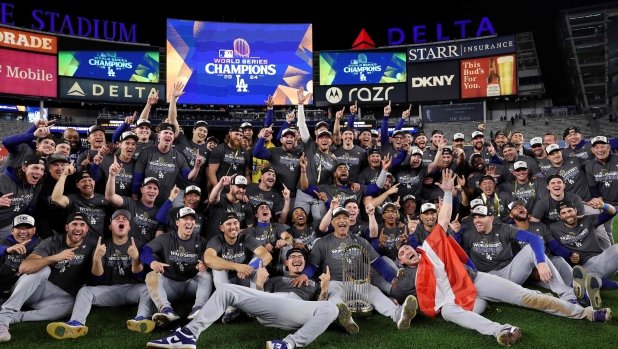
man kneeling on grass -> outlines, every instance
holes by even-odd
[[[129,330],[147,333],[153,330],[155,325],[151,318],[151,310],[153,303],[144,282],[144,276],[143,265],[139,258],[139,247],[132,236],[129,240],[131,214],[125,210],[118,210],[112,216],[110,227],[112,234],[111,239],[105,239],[102,243],[100,236],[95,249],[91,271],[91,277],[94,283],[100,286],[81,288],[77,295],[70,322],[52,322],[47,327],[47,332],[56,339],[77,338],[87,334],[86,319],[93,305],[103,307],[108,307],[138,304],[137,318],[126,321]]]
[[[174,348],[195,349],[197,339],[202,332],[221,317],[228,306],[237,307],[240,311],[252,314],[262,325],[284,329],[294,329],[298,331],[281,340],[273,340],[266,343],[266,348],[277,349],[290,349],[307,346],[329,327],[338,315],[337,305],[328,301],[328,287],[330,280],[330,274],[328,270],[320,276],[319,286],[315,279],[298,287],[292,286],[290,282],[304,270],[307,256],[304,250],[297,248],[292,248],[287,252],[284,264],[289,269],[290,277],[278,276],[267,280],[269,274],[260,262],[257,272],[256,289],[233,284],[221,284],[213,294],[196,318],[183,328],[179,328],[170,336],[148,342],[147,346],[157,348]],[[318,302],[311,302],[317,298]]]

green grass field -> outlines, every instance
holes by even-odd
[[[411,329],[404,331],[397,331],[394,321],[376,313],[372,318],[356,320],[361,330],[358,335],[350,336],[336,325],[332,326],[307,348],[357,349],[364,348],[495,348],[499,347],[494,337],[485,336],[445,321],[439,316],[433,319],[419,315],[412,322]],[[615,309],[616,319],[609,323],[596,323],[585,320],[570,320],[535,311],[504,304],[492,304],[483,315],[492,321],[511,324],[522,328],[523,338],[515,347],[522,348],[591,348],[608,345],[614,347],[618,342],[618,291],[602,291],[603,305]],[[29,348],[81,348],[86,349],[109,348],[144,348],[148,340],[157,339],[168,334],[170,329],[157,329],[149,334],[140,334],[126,329],[125,321],[134,317],[136,311],[134,307],[93,309],[88,318],[89,334],[78,339],[59,341],[49,336],[46,331],[47,322],[11,324],[12,341],[0,344],[0,348],[24,349]],[[219,322],[203,332],[198,342],[198,348],[216,348],[235,349],[264,348],[265,341],[284,337],[290,332],[262,326],[256,321],[244,318],[236,323],[225,325]],[[174,307],[180,316],[187,316],[192,303],[183,303]],[[618,230],[618,220],[614,225],[615,237]]]

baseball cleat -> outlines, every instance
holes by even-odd
[[[504,329],[498,334],[497,338],[497,342],[502,346],[510,346],[517,342],[522,336],[521,329],[517,327],[513,326],[509,326]]]
[[[56,322],[48,324],[47,329],[48,334],[54,338],[58,339],[77,338],[86,335],[88,331],[88,327],[85,326],[78,322],[73,320],[65,323],[63,322]]]
[[[226,324],[235,320],[240,316],[240,311],[236,308],[232,306],[228,306],[222,318],[222,323]]]
[[[149,341],[147,344],[147,347],[158,348],[181,349],[196,349],[196,338],[190,331],[186,329],[182,329],[179,327],[170,335],[166,337],[156,340]]]
[[[11,337],[10,333],[9,332],[8,327],[4,325],[0,325],[0,342],[6,342],[10,341]]]
[[[611,319],[611,309],[609,308],[602,308],[604,309],[595,310],[593,316],[593,321],[598,322],[609,322]]]
[[[351,312],[346,304],[342,302],[337,303],[338,310],[339,308],[338,320],[341,326],[350,334],[356,334],[359,332],[359,328],[352,318]]]
[[[132,331],[143,333],[150,333],[155,327],[155,323],[150,318],[141,316],[134,319],[127,320],[127,328]]]
[[[405,300],[402,307],[401,311],[401,315],[399,320],[397,323],[397,328],[401,330],[409,329],[410,325],[410,321],[415,317],[418,306],[418,303],[416,297],[410,294]]]
[[[274,340],[270,341],[267,341],[266,344],[266,349],[288,349],[288,346],[286,342],[279,340]]]
[[[167,307],[163,309],[162,309],[160,313],[155,313],[152,318],[152,319],[156,325],[161,327],[165,326],[174,321],[179,319],[180,317],[176,314],[172,308],[168,307]]]
[[[585,283],[586,287],[585,290],[586,298],[588,298],[590,304],[594,309],[598,309],[602,308],[602,302],[600,294],[600,289],[602,281],[594,275],[590,274],[586,276]]]
[[[575,266],[572,271],[573,281],[573,291],[579,301],[584,300],[585,294],[585,285],[586,273],[583,267],[579,266]]]
[[[187,317],[188,320],[193,320],[199,313],[202,308],[202,306],[195,306],[197,307],[193,307],[190,313]]]

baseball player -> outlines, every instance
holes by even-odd
[[[527,211],[532,211],[533,208],[537,200],[542,197],[546,197],[548,194],[544,179],[538,178],[531,179],[529,175],[530,171],[529,171],[527,163],[523,161],[517,161],[513,166],[513,173],[514,179],[506,182],[498,186],[499,190],[509,193],[515,200],[522,200],[525,202]]]
[[[209,186],[214,188],[219,181],[224,177],[236,175],[240,177],[245,176],[250,184],[251,174],[251,152],[245,149],[240,145],[243,137],[242,130],[239,125],[236,124],[231,126],[228,133],[229,137],[228,141],[220,144],[212,150],[209,159],[209,163],[207,173]]]
[[[35,235],[36,229],[34,218],[28,215],[18,215],[13,220],[13,226],[11,230],[11,235],[0,238],[0,290],[2,298],[10,296],[11,290],[21,275],[19,268],[24,259],[31,254],[34,249],[42,241]]]
[[[184,208],[190,208],[194,210],[197,216],[194,229],[194,233],[200,235],[205,222],[205,213],[197,210],[197,208],[201,201],[201,189],[197,186],[192,185],[185,188],[183,198]],[[163,213],[163,211],[168,210],[166,215],[157,229],[156,237],[157,236],[169,231],[177,231],[177,227],[175,218],[178,212],[182,207],[171,208],[173,200],[169,200],[173,197],[171,194],[169,199],[167,200],[160,209],[159,212]]]
[[[152,301],[147,288],[143,281],[144,268],[139,258],[139,250],[133,237],[129,238],[131,215],[128,211],[122,209],[115,211],[111,218],[110,229],[112,233],[111,238],[102,241],[100,236],[93,257],[91,275],[92,279],[97,286],[89,286],[81,288],[77,294],[70,322],[51,322],[47,327],[48,334],[57,339],[77,338],[87,334],[86,318],[90,312],[92,306],[109,307],[138,304],[137,318],[126,321],[128,329],[139,332],[147,333],[153,330],[155,325],[151,318]]]
[[[591,139],[592,149],[596,160],[589,161],[585,168],[588,185],[590,189],[592,197],[597,198],[612,205],[618,205],[618,195],[617,186],[611,184],[618,178],[618,156],[611,155],[611,149],[608,138],[601,136]],[[605,224],[605,229],[612,245],[614,244],[612,232],[613,222],[613,218]]]
[[[53,121],[49,122],[43,119],[38,119],[27,131],[22,134],[13,135],[5,138],[2,141],[3,146],[7,149],[8,155],[0,165],[0,173],[4,172],[8,167],[12,167],[16,168],[21,166],[26,156],[31,155],[37,155],[45,159],[50,155],[55,153],[55,144],[53,136],[50,131],[50,127]]]
[[[232,176],[223,176],[214,187],[209,196],[209,225],[206,234],[206,238],[208,241],[220,235],[219,224],[222,218],[226,217],[229,212],[234,212],[237,216],[240,222],[241,231],[254,225],[254,219],[252,206],[241,201],[245,195],[248,182],[245,177],[234,175]],[[222,193],[225,186],[229,186],[229,191],[226,193]]]
[[[302,207],[297,207],[292,212],[292,221],[293,225],[286,231],[291,234],[294,239],[293,248],[300,248],[306,251],[311,251],[312,247],[316,240],[320,238],[322,234],[318,226],[318,222],[314,221],[311,225],[307,221],[307,214]]]
[[[151,129],[152,125],[148,118],[150,110],[152,105],[157,105],[159,97],[158,95],[159,91],[155,92],[157,93],[148,96],[146,105],[142,111],[139,118],[136,123],[135,132],[139,138],[137,142],[133,158],[136,160],[143,148],[156,145],[156,141],[150,138],[152,131]],[[123,123],[117,128],[112,137],[112,143],[116,143],[123,133],[130,130],[130,125],[134,122],[135,115],[125,118],[125,123]]]
[[[206,240],[202,237],[193,233],[196,214],[191,208],[182,208],[178,213],[176,220],[178,228],[177,233],[162,234],[144,246],[140,252],[140,259],[145,265],[149,265],[152,270],[146,276],[146,283],[149,293],[159,312],[153,315],[152,320],[159,326],[163,326],[180,318],[173,309],[171,303],[183,298],[196,298],[190,313],[187,318],[191,320],[199,313],[212,291],[212,274],[206,270],[206,266],[201,259],[206,249]]]
[[[275,189],[275,185],[278,179],[274,169],[268,166],[267,166],[260,170],[261,174],[255,183],[248,184],[246,191],[246,195],[249,203],[254,206],[262,202],[267,202],[275,217],[280,224],[286,224],[290,208],[290,191],[282,184],[284,189],[281,191]]]
[[[476,290],[476,298],[473,309],[465,309],[453,301],[445,301],[441,306],[441,314],[444,319],[464,327],[476,330],[482,334],[495,336],[500,345],[509,346],[521,338],[521,329],[512,325],[493,322],[479,315],[484,310],[486,305],[485,301],[503,302],[540,310],[554,315],[577,319],[587,318],[592,321],[598,321],[605,322],[611,320],[611,309],[603,309],[594,311],[592,307],[583,308],[579,305],[526,289],[510,281],[491,274],[478,271],[464,264],[463,268],[456,266],[449,268],[444,267],[443,272],[455,270],[461,273],[460,277],[471,280]],[[416,295],[417,291],[427,289],[427,284],[417,290],[417,277],[422,280],[423,276],[417,276],[418,267],[421,258],[431,258],[424,254],[420,256],[411,245],[404,245],[399,248],[398,255],[399,264],[405,265],[396,285],[391,292],[391,296],[401,301],[410,295]],[[446,239],[446,230],[449,226],[452,212],[452,195],[451,190],[453,186],[452,174],[445,173],[440,187],[445,191],[445,197],[438,216],[438,222],[430,234],[440,234],[442,239]],[[455,275],[448,275],[449,280]],[[459,263],[456,259],[453,263]]]
[[[88,235],[88,217],[80,212],[74,212],[67,217],[66,234],[49,238],[41,242],[21,264],[19,268],[21,275],[15,286],[12,295],[2,306],[0,310],[0,342],[9,341],[11,337],[8,331],[9,324],[27,321],[37,321],[56,320],[69,315],[73,307],[76,291],[81,282],[81,276],[97,245],[97,239]],[[24,305],[34,309],[30,311],[20,311]]]
[[[119,154],[113,154],[103,157],[98,154],[94,157],[90,168],[90,172],[97,183],[106,183],[110,175],[111,164],[121,165],[117,173],[114,175],[115,179],[115,191],[118,195],[123,196],[131,197],[132,185],[135,163],[134,154],[139,137],[134,133],[128,130],[121,135],[119,148],[120,150]]]
[[[254,207],[254,215],[256,218],[256,226],[247,229],[243,231],[243,235],[250,236],[256,239],[267,251],[273,255],[279,256],[281,254],[283,258],[286,253],[282,253],[284,248],[293,244],[293,237],[288,233],[283,225],[271,222],[273,218],[271,210],[267,202],[262,202],[255,206]],[[276,259],[273,262],[278,263]]]
[[[496,189],[496,182],[493,176],[489,175],[484,175],[479,182],[479,188],[481,189],[481,193],[480,197],[484,204],[488,209],[488,213],[493,216],[497,216],[504,224],[510,222],[510,218],[508,216],[508,204],[513,201],[514,201],[509,192],[502,192]]]
[[[158,340],[150,341],[146,346],[158,348],[178,348],[178,342],[182,343],[182,348],[196,348],[196,341],[200,334],[219,318],[226,308],[234,305],[244,312],[252,314],[262,325],[287,329],[297,329],[297,331],[281,340],[267,341],[266,349],[290,349],[307,346],[324,331],[337,317],[338,311],[336,306],[331,302],[327,302],[330,277],[328,272],[321,275],[319,284],[311,279],[308,284],[297,287],[291,285],[292,277],[299,275],[304,269],[306,264],[306,255],[303,250],[294,248],[287,252],[285,263],[290,273],[290,277],[277,276],[266,281],[268,275],[266,269],[260,266],[257,272],[256,289],[244,287],[238,285],[226,284],[219,286],[205,306],[205,311],[200,313],[197,318],[171,335]]]

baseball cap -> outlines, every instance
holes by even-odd
[[[103,131],[101,132],[105,133],[105,129],[102,126],[98,125],[94,125],[89,128],[87,134],[88,136],[97,131]]]
[[[177,219],[179,219],[189,215],[195,217],[193,218],[197,219],[197,215],[193,209],[186,207],[184,207],[180,209],[177,214]]]
[[[473,209],[478,206],[484,204],[483,200],[479,198],[470,201],[470,208]]]
[[[333,175],[335,174],[334,172],[336,172],[336,171],[339,167],[344,166],[347,168],[347,164],[340,162],[338,162],[335,167],[333,172]]]
[[[176,126],[170,123],[166,123],[164,122],[159,124],[159,132],[166,130],[167,130],[171,131],[175,133],[176,131]]]
[[[247,186],[248,184],[247,179],[243,176],[236,176],[233,180],[231,184],[231,185],[240,186]]]
[[[74,221],[78,220],[83,221],[87,221],[88,217],[85,213],[79,212],[73,212],[67,217],[66,224],[68,224]]]
[[[139,119],[136,124],[136,127],[141,127],[139,126],[145,125],[150,127],[152,126],[151,122],[147,119]]]
[[[393,207],[396,211],[397,208],[396,205],[392,202],[387,202],[385,203],[381,206],[382,213],[383,212],[389,207]]]
[[[328,123],[324,121],[319,121],[321,122],[316,123],[315,128],[315,130],[319,129],[322,126],[326,126],[328,129]]]
[[[150,183],[156,183],[156,184],[159,188],[160,184],[160,183],[158,179],[154,177],[148,177],[144,179],[142,183],[142,187],[143,187]]]
[[[495,183],[495,181],[494,177],[493,177],[489,175],[485,175],[480,179],[479,184],[480,184],[485,181],[488,180],[493,181],[491,182]]]
[[[207,129],[209,128],[208,123],[202,120],[196,122],[193,128],[204,127]]]
[[[553,179],[557,178],[564,182],[564,180],[562,176],[557,174],[554,174],[549,176],[546,178],[546,182],[548,185],[551,181]]]
[[[243,129],[248,128],[253,128],[253,125],[252,124],[248,122],[245,122],[241,124],[240,127],[241,128]]]
[[[220,219],[219,223],[222,225],[227,221],[231,219],[235,219],[238,220],[238,217],[236,213],[234,212],[226,212]]]
[[[378,155],[382,155],[380,153],[380,150],[377,148],[372,148],[368,150],[368,156],[376,154]]]
[[[257,213],[258,209],[262,206],[267,206],[269,209],[270,211],[270,207],[268,203],[264,201],[261,202],[257,204],[258,205],[253,206],[253,210],[254,214]]]
[[[339,215],[340,214],[345,214],[348,218],[350,215],[349,211],[345,209],[346,208],[340,206],[333,211],[332,216],[333,218]]]
[[[294,208],[292,212],[292,213],[299,209],[303,211],[303,214],[304,212],[306,216],[307,214],[303,207],[299,206],[295,208]]]
[[[445,147],[442,152],[442,155],[453,155],[453,152],[451,148],[449,147]]]
[[[566,128],[563,134],[563,138],[566,138],[572,130],[573,131],[576,133],[580,133],[580,131],[578,127],[576,126],[572,126],[567,128]]]
[[[370,130],[370,132],[373,138],[374,136],[377,137],[379,136],[379,132],[377,130],[374,129]]]
[[[67,157],[63,154],[59,153],[55,153],[48,156],[47,161],[48,164],[56,163],[57,162],[61,162],[68,163],[68,161]]]
[[[519,161],[515,162],[515,163],[513,168],[515,172],[516,171],[519,169],[523,169],[521,168],[527,169],[527,163],[523,161]]]
[[[549,154],[554,151],[559,150],[560,150],[560,147],[556,144],[551,144],[545,148],[547,154]]]
[[[22,166],[28,166],[34,164],[40,164],[45,165],[45,159],[40,156],[32,154],[27,156],[26,156],[23,161]]]
[[[352,198],[345,200],[343,204],[341,206],[345,208],[348,204],[353,203],[357,204],[357,201],[354,199],[350,199]]]
[[[56,142],[56,145],[62,144],[66,144],[67,145],[72,146],[71,142],[69,140],[62,138],[57,138],[55,144]]]
[[[484,136],[483,132],[479,131],[474,131],[472,134],[472,139],[476,138],[474,137],[480,137],[478,136],[484,137]]]
[[[577,209],[571,201],[568,201],[564,200],[566,201],[561,201],[558,205],[558,212],[559,214],[562,210],[563,209],[568,208],[572,208]]]
[[[132,217],[129,211],[122,209],[118,209],[120,210],[116,210],[112,215],[111,219],[112,221],[117,217],[121,215],[125,216],[127,220],[129,220],[130,221]]]
[[[275,169],[269,166],[267,166],[265,167],[261,170],[262,175],[263,174],[268,173],[272,173],[276,175],[276,171],[274,170]]]
[[[287,128],[282,131],[282,137],[287,135],[289,134],[295,136],[295,134],[296,134],[294,130],[290,128]]]
[[[11,227],[15,227],[21,225],[29,225],[30,227],[34,227],[35,225],[35,220],[32,216],[24,214],[16,216],[13,220],[13,226]]]
[[[395,137],[395,135],[402,134],[403,134],[403,131],[401,130],[396,130],[392,133],[391,137]]]
[[[541,137],[535,137],[530,140],[530,144],[531,146],[542,145],[543,142]]]
[[[607,137],[601,136],[596,136],[598,137],[594,137],[591,141],[591,145],[594,145],[598,143],[608,144],[609,143]]]
[[[442,134],[444,133],[440,130],[433,130],[431,134],[432,136],[436,134],[444,135]]]
[[[395,182],[396,180],[395,176],[392,173],[388,172],[387,171],[386,177],[391,179],[392,182]]]
[[[420,155],[422,158],[423,154],[423,150],[422,152],[419,148],[417,148],[412,151],[411,156],[416,155]]]
[[[465,140],[465,137],[463,133],[455,133],[453,136],[453,140],[455,141],[460,140]]]
[[[436,206],[432,203],[426,203],[422,205],[420,211],[421,213],[425,213],[427,211],[432,210],[436,212],[437,212],[437,210]]]
[[[128,138],[133,138],[136,142],[140,139],[139,138],[135,133],[131,131],[126,131],[128,132],[123,132],[119,140],[121,142]]]
[[[525,206],[526,204],[527,203],[523,200],[516,200],[508,204],[508,209],[511,210],[516,206],[519,205]]]
[[[326,135],[330,138],[332,138],[332,133],[330,131],[326,130],[322,130],[318,133],[317,138],[319,138]]]
[[[476,206],[472,211],[472,216],[478,215],[483,216],[488,216],[488,209],[486,206],[480,205],[481,206]]]
[[[482,158],[482,155],[479,153],[474,153],[472,154],[471,155],[469,161],[472,162],[475,157],[479,157]]]
[[[503,149],[503,150],[509,148],[515,148],[515,149],[517,148],[514,143],[510,142],[508,142],[504,144]]]
[[[305,251],[299,248],[292,248],[288,250],[286,254],[286,259],[290,259],[288,258],[294,253],[300,253],[302,254],[304,259],[306,259],[307,258],[306,253]]]
[[[494,139],[498,137],[496,136],[503,135],[501,136],[506,136],[504,132],[505,131],[497,131],[494,136]]]
[[[214,136],[211,136],[206,139],[206,143],[211,142],[211,141],[217,143],[215,144],[219,144],[219,140]]]
[[[242,129],[239,124],[235,124],[230,127],[229,132],[241,132],[241,134],[243,130]]]
[[[190,193],[195,193],[201,196],[201,190],[198,186],[192,185],[185,187],[184,195],[188,195]]]
[[[76,183],[79,183],[82,179],[87,178],[92,178],[92,177],[89,171],[83,170],[81,170],[76,172],[75,177]]]
[[[416,200],[414,196],[412,195],[406,195],[405,197],[404,195],[403,201],[404,203],[409,200],[414,200],[414,201]]]
[[[351,132],[354,133],[354,128],[349,127],[345,127],[340,130],[340,132],[343,136],[343,133],[347,132]]]

